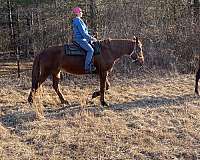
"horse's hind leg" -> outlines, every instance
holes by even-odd
[[[198,82],[200,78],[200,68],[199,68],[196,74],[195,88],[195,92],[198,96],[199,95],[198,86]]]
[[[60,100],[62,104],[66,104],[65,103],[69,104],[68,101],[65,100],[61,92],[60,93],[59,84],[60,76],[60,72],[56,73],[58,74],[53,74],[53,87],[55,91],[59,97]]]

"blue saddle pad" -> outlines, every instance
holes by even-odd
[[[77,44],[76,43],[73,43],[69,44],[65,44],[64,47],[65,54],[73,56],[74,56],[78,55],[76,56],[84,55],[82,56],[86,55],[86,51]],[[99,42],[95,42],[92,46],[94,49],[94,55],[96,55],[100,54],[101,47]]]

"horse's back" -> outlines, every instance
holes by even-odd
[[[63,51],[62,50],[63,47],[59,46],[52,46],[54,47],[50,47],[45,49],[41,52],[38,55],[40,63],[40,65],[41,69],[47,71],[52,72],[56,70],[60,67],[61,62],[64,55]]]
[[[60,57],[61,59],[64,54],[62,47],[63,48],[62,46],[53,46],[45,49],[41,52],[40,53],[40,58],[45,60],[46,61],[50,60],[51,59],[55,60],[55,61],[59,59]]]

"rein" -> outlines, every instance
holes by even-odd
[[[137,70],[138,71],[141,69],[143,69],[148,73],[154,74],[149,67],[145,65],[141,65]],[[139,60],[132,60],[133,63],[135,63]]]

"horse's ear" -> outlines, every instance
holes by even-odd
[[[106,43],[108,43],[109,44],[111,40],[109,37],[106,41]]]
[[[136,41],[136,36],[133,36],[133,40]]]

